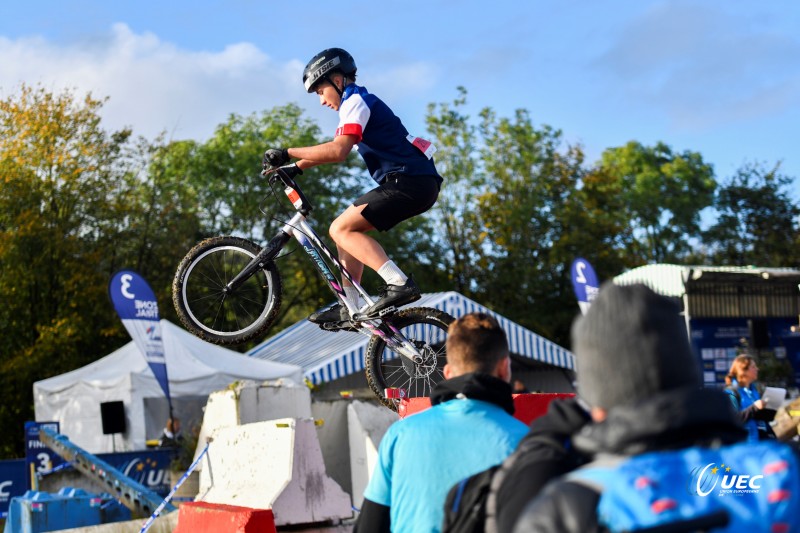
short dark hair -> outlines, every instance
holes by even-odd
[[[446,344],[448,363],[457,365],[466,372],[479,372],[491,374],[499,362],[510,355],[506,334],[496,319],[486,313],[475,312],[463,316],[449,326]]]

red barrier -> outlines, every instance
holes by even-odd
[[[230,505],[201,502],[188,502],[182,504],[179,509],[178,523],[174,533],[215,533],[219,532],[240,533],[277,533],[273,514],[271,509],[255,509]]]
[[[533,420],[546,413],[549,404],[553,399],[560,398],[569,398],[574,397],[574,393],[531,393],[529,394],[517,394],[513,396],[515,407],[515,417],[526,424],[530,424]],[[410,398],[402,399],[398,408],[398,413],[401,419],[431,407],[430,398],[426,397],[419,398]]]

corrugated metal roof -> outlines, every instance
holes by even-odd
[[[717,272],[741,274],[749,274],[762,276],[766,274],[775,275],[796,273],[800,271],[789,268],[771,268],[751,266],[744,267],[706,266],[692,266],[668,264],[653,264],[636,268],[612,278],[615,284],[624,285],[639,283],[645,284],[659,294],[672,297],[682,297],[685,292],[684,285],[689,276],[699,276],[704,272]]]
[[[248,351],[248,355],[262,359],[298,365],[303,368],[306,376],[314,383],[321,383],[364,370],[364,356],[369,337],[363,334],[351,332],[327,332],[304,319]],[[575,370],[574,356],[571,352],[468,298],[456,292],[428,293],[408,307],[433,307],[446,312],[457,318],[471,312],[485,312],[495,317],[506,331],[512,353],[559,367]]]

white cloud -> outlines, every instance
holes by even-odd
[[[135,33],[126,24],[117,23],[107,32],[64,45],[33,37],[10,40],[0,36],[0,55],[3,59],[3,67],[0,71],[0,97],[13,94],[23,82],[29,85],[40,84],[50,91],[73,90],[78,97],[90,92],[96,98],[110,97],[102,111],[104,126],[111,131],[131,126],[135,134],[152,139],[164,130],[169,138],[205,140],[232,112],[244,115],[293,102],[300,104],[320,126],[324,136],[332,135],[337,123],[337,115],[319,106],[317,97],[304,92],[301,81],[305,62],[297,59],[280,63],[253,44],[245,42],[231,44],[218,51],[197,51],[182,49],[152,33]],[[423,117],[429,92],[436,84],[436,72],[428,63],[410,60],[376,65],[360,65],[366,86],[386,100],[402,118],[413,116]],[[420,94],[420,99],[409,99],[408,94]]]
[[[151,138],[165,130],[171,138],[206,138],[232,113],[246,114],[295,101],[304,96],[300,82],[303,65],[296,61],[279,63],[250,43],[232,44],[217,52],[182,50],[150,33],[134,34],[126,24],[115,24],[109,34],[61,46],[37,37],[12,40],[0,38],[0,55],[3,59],[3,67],[0,71],[0,90],[4,96],[14,92],[22,82],[31,85],[40,84],[49,90],[74,89],[79,96],[89,92],[97,98],[110,97],[102,111],[105,127],[113,130],[132,125],[135,134]]]

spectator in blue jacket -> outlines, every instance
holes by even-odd
[[[753,443],[763,438],[768,438],[773,434],[760,412],[766,408],[766,401],[761,398],[755,384],[758,377],[758,365],[753,357],[745,354],[737,356],[732,363],[729,373],[725,379],[727,385],[725,391],[729,396],[734,408],[739,414],[748,433],[748,440]]]
[[[496,320],[485,313],[471,313],[457,320],[450,326],[446,343],[447,363],[444,369],[445,380],[436,387],[431,396],[432,407],[393,424],[382,439],[379,448],[379,458],[364,494],[364,502],[354,530],[355,533],[406,532],[440,532],[444,517],[443,506],[448,490],[460,480],[503,461],[515,448],[527,431],[526,425],[514,418],[509,351],[506,335]]]

